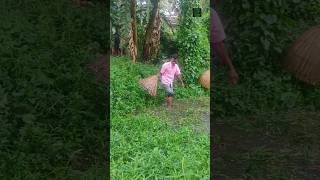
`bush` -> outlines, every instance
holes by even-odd
[[[5,17],[0,25],[0,35],[1,43],[0,54],[1,58],[0,75],[0,122],[1,128],[0,133],[1,137],[0,146],[0,163],[1,179],[45,179],[49,177],[57,177],[61,172],[67,177],[66,170],[77,168],[69,163],[69,161],[89,159],[87,163],[82,166],[84,171],[97,162],[102,162],[105,145],[105,85],[97,83],[88,73],[85,67],[88,59],[94,58],[96,53],[102,52],[101,47],[105,46],[105,38],[108,34],[100,24],[104,24],[104,10],[98,7],[74,9],[65,1],[29,1],[19,2],[5,1],[1,4],[8,10],[0,11],[1,16]],[[97,45],[95,51],[90,50],[93,44]],[[80,150],[76,158],[73,154]]]
[[[240,83],[235,87],[229,87],[222,81],[221,74],[216,74],[215,87],[213,90],[214,105],[217,116],[227,115],[236,115],[256,113],[262,111],[269,111],[284,110],[299,106],[309,106],[313,108],[319,108],[319,87],[315,87],[309,86],[297,81],[293,76],[284,71],[280,64],[282,59],[285,55],[287,47],[293,42],[295,38],[310,27],[319,24],[320,2],[317,0],[310,0],[305,2],[299,1],[261,1],[242,0],[236,2],[239,6],[231,4],[236,1],[225,1],[218,6],[218,10],[225,19],[229,19],[230,23],[226,31],[230,54],[233,62],[240,75]]]
[[[110,94],[111,101],[110,102],[110,106],[112,110],[111,113],[114,114],[120,113],[123,114],[129,113],[146,106],[150,106],[156,104],[159,100],[159,96],[155,97],[149,96],[140,86],[138,82],[139,80],[155,74],[159,71],[157,68],[151,65],[142,64],[138,63],[139,64],[134,64],[127,58],[112,58],[110,65],[111,69],[110,70],[111,75]]]
[[[178,50],[179,56],[184,72],[184,76],[188,84],[195,84],[203,71],[206,69],[209,69],[209,64],[210,60],[209,53],[208,29],[209,27],[208,23],[209,15],[208,13],[204,13],[202,17],[192,17],[192,8],[195,7],[200,6],[200,2],[188,0],[180,4],[181,12],[178,29],[177,35],[178,43]],[[209,10],[204,8],[207,12]]]

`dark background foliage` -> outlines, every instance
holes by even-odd
[[[286,55],[287,48],[302,32],[313,26],[320,24],[320,0],[298,1],[300,0],[292,1],[281,0],[271,1],[260,1],[242,0],[240,1],[224,1],[218,5],[217,9],[221,16],[226,26],[227,44],[232,60],[240,75],[240,80],[239,85],[232,87],[226,85],[222,71],[215,75],[213,94],[215,111],[217,116],[224,116],[228,111],[228,116],[255,113],[267,111],[283,110],[300,106],[319,109],[320,88],[307,85],[296,80],[293,75],[285,71],[281,64],[282,60]]]
[[[0,70],[0,134],[1,138],[0,145],[0,179],[45,179],[49,176],[53,178],[71,177],[73,170],[80,170],[85,171],[98,164],[102,164],[105,146],[105,85],[98,83],[86,68],[86,64],[100,53],[105,53],[108,33],[106,29],[105,12],[105,7],[98,3],[90,7],[84,7],[76,8],[72,6],[71,1],[35,1],[31,0],[23,1],[9,1],[3,0],[0,6],[0,14],[2,18],[0,25],[0,59],[1,63]]]

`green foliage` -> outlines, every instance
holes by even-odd
[[[171,55],[176,53],[177,51],[178,53],[177,44],[177,38],[175,30],[172,26],[172,28],[169,26],[169,21],[163,14],[162,16],[162,20],[166,22],[162,24],[160,40],[160,51],[161,55],[168,57]]]
[[[200,1],[194,1],[188,0],[180,3],[181,15],[180,14],[179,25],[177,34],[178,46],[178,52],[180,57],[187,83],[195,83],[201,74],[204,69],[208,69],[209,65],[209,53],[208,30],[208,23],[209,13],[204,13],[202,17],[192,17],[192,8],[200,6]],[[205,7],[204,10],[209,11]]]
[[[130,1],[124,1],[112,0],[111,2],[111,6],[110,11],[111,11],[110,15],[111,27],[111,43],[110,41],[111,47],[114,47],[114,40],[116,36],[116,33],[119,33],[119,37],[121,38],[120,43],[120,48],[125,48],[129,45],[126,39],[128,39],[129,33],[129,27],[131,19],[130,14]]]
[[[177,179],[181,178],[192,179],[209,179],[209,139],[207,135],[199,134],[195,133],[190,127],[182,127],[178,129],[174,129],[161,119],[147,114],[140,114],[136,116],[122,117],[116,116],[112,117],[111,134],[112,139],[111,144],[111,175],[112,179],[145,179],[149,178],[154,179]]]
[[[72,9],[70,1],[33,1],[29,0],[21,2],[1,1],[1,6],[0,15],[5,18],[0,22],[0,54],[1,58],[0,75],[0,134],[1,138],[0,145],[0,179],[39,179],[56,178],[60,179],[81,176],[72,173],[77,167],[69,163],[76,160],[83,161],[81,174],[85,175],[87,170],[95,164],[101,164],[105,145],[105,104],[104,99],[105,85],[96,82],[88,72],[85,66],[89,59],[94,58],[96,53],[103,52],[108,32],[104,28],[105,10],[98,4],[91,8]]]
[[[110,106],[112,110],[112,113],[124,113],[132,112],[138,109],[149,105],[149,106],[159,102],[159,96],[154,98],[148,95],[140,86],[138,82],[139,80],[155,74],[159,71],[156,67],[149,65],[137,63],[138,64],[133,64],[130,59],[123,57],[125,58],[112,58],[110,65],[111,69],[110,70],[110,77],[111,81],[110,88],[110,96],[111,100],[110,102]]]
[[[320,1],[316,0],[301,1],[297,0],[273,0],[263,1],[245,0],[233,1],[218,1],[218,13],[225,22],[229,22],[226,30],[228,50],[235,66],[240,75],[240,82],[235,86],[229,86],[226,82],[225,70],[215,73],[213,82],[214,86],[212,90],[214,115],[216,116],[217,146],[230,147],[234,148],[222,148],[216,153],[221,155],[217,157],[216,164],[223,164],[216,169],[216,179],[232,179],[236,178],[245,179],[315,179],[319,176],[314,172],[304,170],[315,165],[313,159],[318,159],[319,149],[319,133],[313,128],[318,127],[319,113],[311,113],[319,109],[320,91],[319,87],[310,86],[298,81],[290,74],[284,71],[280,65],[288,47],[300,34],[311,26],[319,24]]]
[[[235,87],[231,87],[225,84],[221,73],[215,74],[215,87],[213,91],[214,104],[217,116],[226,115],[233,115],[257,113],[263,111],[273,111],[301,106],[309,106],[312,108],[319,108],[319,87],[311,87],[299,82],[291,75],[284,71],[280,65],[282,59],[285,55],[287,47],[305,30],[312,26],[319,24],[320,20],[318,15],[320,12],[320,0],[300,1],[260,1],[243,0],[239,1],[225,1],[217,7],[221,16],[230,21],[228,28],[226,29],[228,49],[231,55],[231,58],[240,75],[240,83]],[[234,6],[233,2],[241,5]]]
[[[110,97],[111,99],[110,104],[113,114],[125,114],[135,112],[135,111],[147,106],[160,105],[164,100],[164,91],[161,87],[159,82],[158,89],[158,95],[155,97],[151,97],[147,92],[143,90],[141,86],[138,84],[139,80],[150,76],[155,74],[160,71],[161,65],[156,66],[147,64],[139,63],[133,64],[129,58],[125,57],[121,58],[117,58],[113,57],[111,60],[110,79],[111,79],[110,90]],[[205,90],[198,85],[191,85],[184,88],[179,88],[177,85],[175,88],[175,98],[186,98],[192,96],[198,96],[209,95],[209,92]]]
[[[142,23],[138,24],[137,22],[137,44],[138,58],[140,58],[140,60],[137,61],[143,62],[145,60],[141,59],[143,53],[144,44],[146,39],[146,24],[140,24]],[[139,20],[138,17],[137,19]]]
[[[189,119],[181,119],[185,124],[178,128],[174,128],[165,121],[170,117],[166,108],[160,106],[164,103],[164,90],[159,87],[157,97],[152,97],[137,84],[139,80],[153,75],[159,71],[160,67],[148,64],[136,63],[134,65],[128,57],[118,58],[113,57],[111,60],[111,84],[110,86],[111,108],[111,175],[112,179],[128,179],[160,178],[158,179],[169,178],[208,179],[209,171],[209,140],[207,135],[202,133],[197,133],[188,122],[194,120],[194,117]],[[191,85],[185,88],[175,87],[175,99],[188,98],[199,96],[208,96],[210,92],[206,92],[200,87],[195,85]],[[161,112],[165,115],[155,115],[149,112],[150,107],[157,109],[156,112]],[[178,113],[188,113],[184,111],[177,110]],[[205,110],[208,110],[208,103],[206,106]]]

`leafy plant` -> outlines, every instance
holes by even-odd
[[[86,64],[99,53],[105,52],[105,41],[108,33],[103,27],[105,14],[105,10],[97,4],[91,8],[83,7],[76,9],[72,7],[70,1],[35,1],[30,0],[22,2],[1,1],[1,16],[6,17],[0,24],[0,54],[1,58],[0,75],[0,117],[1,121],[0,162],[1,179],[38,179],[76,177],[73,171],[79,169],[85,174],[87,170],[95,166],[103,166],[104,149],[106,145],[105,136],[105,85],[95,81],[94,77],[87,72]],[[83,161],[81,167],[74,162]]]
[[[178,46],[178,53],[181,60],[182,65],[184,72],[184,76],[187,83],[194,83],[197,81],[204,69],[208,69],[210,60],[209,54],[208,29],[209,25],[208,24],[209,14],[204,13],[204,16],[200,17],[192,17],[192,8],[200,6],[200,1],[189,1],[184,1],[180,3],[181,14],[179,18],[179,25],[177,34]],[[208,11],[208,8],[204,8],[204,10]]]
[[[216,116],[248,114],[253,114],[265,111],[269,111],[284,110],[301,106],[307,106],[315,108],[319,108],[318,103],[318,99],[311,99],[308,97],[319,97],[318,92],[319,87],[312,87],[299,82],[291,75],[284,71],[281,65],[281,59],[285,57],[287,48],[302,32],[310,27],[320,23],[318,16],[319,9],[314,8],[319,6],[320,2],[316,0],[311,0],[307,2],[297,1],[271,1],[261,2],[245,0],[236,3],[241,6],[234,6],[232,1],[218,3],[217,9],[224,22],[229,22],[226,31],[227,37],[226,42],[233,62],[240,75],[240,81],[238,87],[230,87],[224,81],[224,76],[222,72],[215,74],[213,94],[213,100],[216,112]]]
[[[111,70],[110,98],[111,98],[110,102],[112,113],[119,114],[117,113],[124,114],[131,113],[141,109],[144,107],[157,105],[161,104],[164,100],[164,91],[159,83],[158,93],[159,95],[155,97],[152,97],[145,92],[139,84],[139,80],[148,77],[157,73],[160,69],[160,65],[158,66],[140,63],[134,64],[126,57],[118,58],[111,58]],[[208,95],[209,91],[205,92],[205,90],[198,85],[191,85],[183,89],[179,88],[175,88],[175,98],[184,98],[192,96],[203,95]]]

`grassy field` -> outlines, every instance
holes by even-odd
[[[175,103],[173,111],[168,111],[164,105],[164,93],[160,88],[158,97],[152,98],[137,85],[139,78],[151,75],[157,71],[157,67],[143,64],[132,64],[127,58],[113,58],[111,62],[111,84],[112,96],[122,97],[126,98],[125,107],[119,102],[113,102],[117,99],[112,97],[111,102],[115,108],[110,108],[116,113],[112,113],[111,120],[111,179],[178,179],[209,179],[209,155],[210,151],[209,144],[208,128],[209,122],[209,100],[208,93],[198,87],[177,90],[177,99]],[[128,113],[120,113],[124,111]]]

